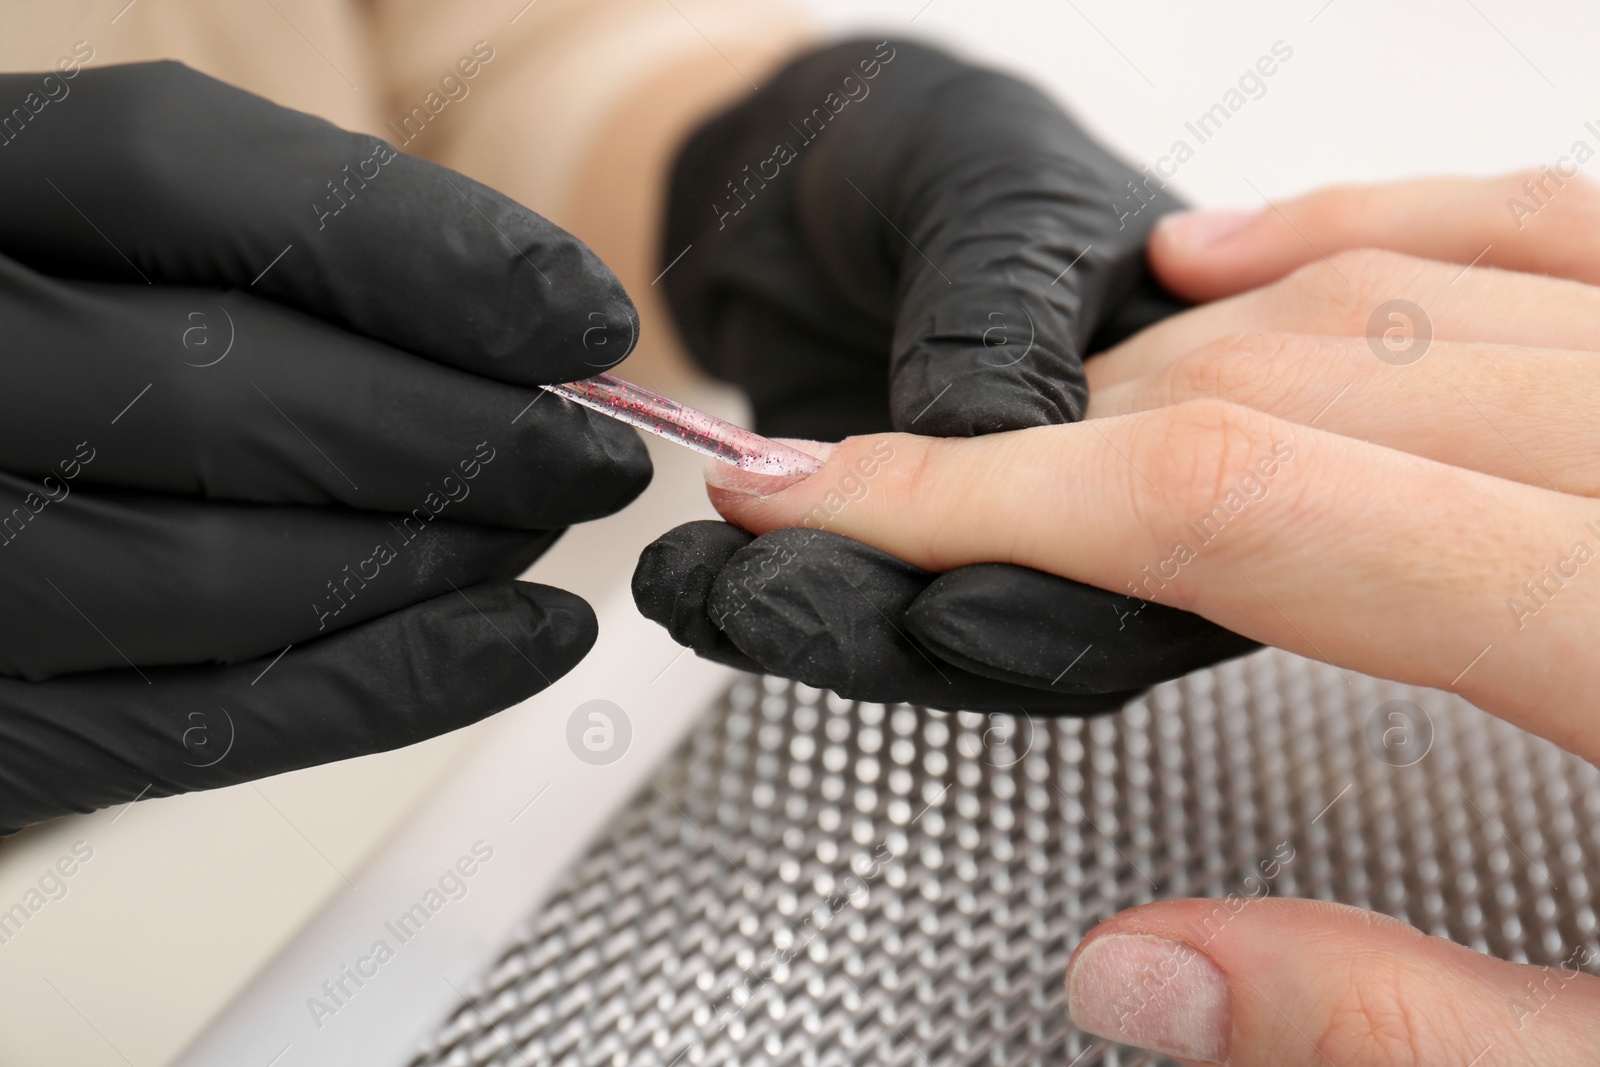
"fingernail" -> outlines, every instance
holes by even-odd
[[[1070,1014],[1077,1027],[1104,1038],[1164,1055],[1207,1063],[1223,1063],[1228,1053],[1231,1033],[1231,996],[1225,975],[1204,955],[1179,942],[1138,935],[1106,935],[1091,942],[1080,951],[1068,974],[1067,986]]]
[[[723,491],[756,497],[770,496],[801,482],[815,473],[764,474],[746,470],[718,460],[709,460],[705,467],[704,476],[707,486]],[[836,444],[805,441],[785,441],[784,442],[825,462],[837,448]]]
[[[1198,249],[1217,244],[1241,231],[1258,217],[1258,213],[1232,210],[1178,212],[1164,216],[1158,225],[1168,239],[1180,245]]]

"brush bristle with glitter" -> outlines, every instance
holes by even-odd
[[[545,385],[540,388],[615,419],[680,444],[745,471],[768,475],[807,475],[821,469],[820,459],[606,373],[575,382]]]

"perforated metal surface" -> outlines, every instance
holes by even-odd
[[[1555,964],[1580,944],[1597,945],[1592,887],[1600,880],[1600,771],[1445,694],[1404,688],[1271,651],[1160,687],[1113,718],[1033,722],[854,703],[774,679],[740,680],[588,854],[415,1058],[414,1065],[1052,1064],[1134,1065],[1155,1062],[1072,1030],[1061,977],[1074,944],[1096,921],[1134,904],[1175,896],[1294,895],[1336,900],[1393,914],[1425,930],[1512,960]]]

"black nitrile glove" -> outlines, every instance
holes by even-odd
[[[638,318],[616,279],[584,245],[535,214],[469,179],[167,62],[38,75],[0,75],[0,98],[46,100],[0,147],[0,369],[0,834],[58,814],[221,785],[405,745],[480,719],[543,688],[577,663],[595,641],[596,621],[583,600],[557,589],[511,581],[570,525],[617,511],[647,485],[651,466],[635,433],[532,387],[595,374],[628,352]]]
[[[690,350],[708,369],[748,390],[763,434],[826,440],[891,429],[934,435],[970,435],[1079,420],[1087,399],[1082,359],[1180,308],[1146,273],[1143,245],[1158,216],[1181,205],[1101,148],[1041,93],[1010,77],[908,42],[853,41],[806,55],[694,135],[676,160],[662,252],[668,298]],[[778,673],[852,697],[991,711],[1080,714],[1115,709],[1150,685],[1257,647],[1196,616],[1018,566],[981,564],[934,576],[842,536],[797,528],[755,537],[719,523],[693,523],[674,530],[645,550],[633,581],[639,609],[702,655],[741,667]]]

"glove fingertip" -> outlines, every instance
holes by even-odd
[[[545,297],[538,319],[528,324],[526,336],[539,347],[536,375],[540,382],[572,381],[612,370],[632,352],[639,338],[640,320],[636,305],[610,269],[590,250],[574,242],[572,263],[557,264],[556,291]]]
[[[325,655],[349,677],[387,697],[395,738],[404,744],[479,720],[537,694],[573,669],[593,647],[599,634],[593,609],[581,598],[564,590],[532,583],[495,581],[460,588],[330,639]]]
[[[974,436],[1036,426],[1065,424],[1080,421],[1087,405],[1087,389],[1081,370],[1072,371],[1069,365],[1047,375],[1029,367],[990,364],[985,350],[930,351],[931,342],[919,342],[901,357],[893,394],[895,428],[900,431],[940,437]]]
[[[564,589],[528,582],[514,581],[509,587],[521,603],[516,613],[523,623],[528,645],[537,650],[541,659],[541,670],[552,682],[570,671],[591,651],[598,639],[598,621],[592,607],[582,598]]]
[[[664,626],[675,641],[703,653],[727,646],[727,638],[715,624],[708,610],[714,586],[730,558],[754,539],[752,535],[723,521],[705,520],[683,524],[649,544],[641,554],[630,585],[636,606],[645,617]]]
[[[443,182],[449,192],[438,194],[456,215],[450,224],[462,233],[448,298],[466,311],[456,331],[445,335],[416,337],[415,344],[423,353],[472,371],[517,384],[534,385],[576,380],[611,370],[631,353],[638,339],[640,321],[635,305],[612,270],[580,240],[542,216],[506,196],[419,160],[411,162],[419,187]]]

